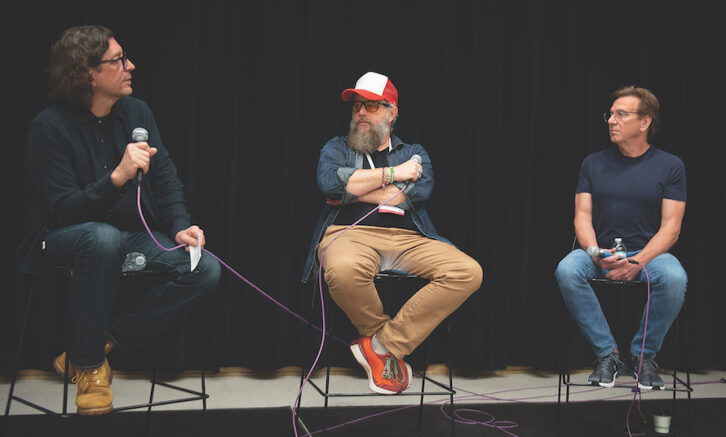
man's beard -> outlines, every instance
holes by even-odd
[[[365,130],[356,127],[355,121],[351,120],[349,132],[347,139],[350,147],[357,152],[365,154],[370,154],[375,152],[383,143],[389,133],[389,126],[386,125],[385,120],[381,120],[378,124],[370,124],[370,129]]]

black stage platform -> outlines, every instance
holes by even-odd
[[[496,421],[511,421],[519,423],[516,428],[498,429],[488,425],[455,424],[456,437],[485,436],[530,436],[543,437],[558,436],[595,437],[626,436],[625,418],[631,401],[593,401],[570,404],[568,411],[562,411],[559,426],[556,405],[528,403],[478,404],[459,404],[456,409],[476,409],[491,414]],[[396,407],[337,407],[329,409],[328,425],[332,426],[373,414],[381,415],[322,433],[322,408],[303,408],[303,417],[306,425],[315,436],[384,437],[415,436],[419,410],[415,407],[385,413]],[[41,415],[26,415],[10,416],[6,436],[67,436],[71,437],[92,436],[143,436],[145,428],[145,414],[141,412],[123,412],[105,416],[87,417],[73,416],[65,420]],[[233,436],[293,436],[292,421],[289,407],[263,409],[242,409],[208,410],[206,421],[206,435],[210,437]],[[674,425],[677,429],[671,435],[682,437],[719,436],[726,435],[723,423],[726,416],[726,398],[690,400],[690,431],[687,416],[689,408],[685,399],[677,401]],[[202,435],[201,411],[159,411],[152,414],[148,435],[161,437]],[[439,406],[427,405],[424,413],[423,428],[425,436],[449,436],[451,431],[449,421],[441,414]],[[650,425],[641,423],[638,412],[631,413],[631,428],[634,436],[656,436],[653,432],[645,432]],[[671,400],[644,400],[641,408],[649,420],[656,409],[671,406]],[[490,420],[489,415],[460,412],[463,416],[485,422]]]

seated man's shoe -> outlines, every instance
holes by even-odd
[[[65,373],[65,367],[66,353],[64,352],[56,357],[53,362],[53,367],[58,375],[62,377]],[[114,348],[114,344],[111,340],[107,340],[103,350],[107,356]],[[75,375],[75,367],[69,363],[68,376],[70,383]]]
[[[658,366],[653,358],[649,358],[644,356],[643,359],[638,380],[638,387],[642,389],[664,389],[664,383],[658,372]],[[632,366],[637,373],[639,366],[640,357],[632,356]]]
[[[614,352],[606,356],[599,358],[593,363],[594,371],[588,378],[588,382],[592,385],[598,385],[604,387],[611,387],[615,385],[615,380],[619,375],[631,373],[623,361],[621,361],[617,353]]]
[[[361,337],[351,343],[350,349],[356,359],[366,371],[369,379],[369,388],[376,393],[383,394],[397,394],[407,389],[410,384],[412,371],[410,365],[401,360],[396,358],[393,354],[389,353],[382,355],[373,351],[371,344],[372,337]]]
[[[100,367],[93,369],[77,369],[72,381],[77,384],[77,388],[76,405],[78,414],[83,415],[99,415],[111,412],[113,398],[110,385],[112,372],[106,358]]]

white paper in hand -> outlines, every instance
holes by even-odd
[[[191,271],[194,271],[201,257],[201,245],[199,244],[201,241],[201,236],[198,230],[197,233],[197,239],[198,243],[197,246],[191,246],[189,251],[191,264]]]

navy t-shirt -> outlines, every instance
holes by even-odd
[[[616,145],[608,149],[589,155],[582,164],[576,193],[592,193],[592,219],[599,247],[610,248],[614,246],[614,238],[621,237],[628,251],[641,250],[659,229],[661,224],[662,200],[667,199],[686,202],[686,176],[684,163],[676,156],[651,146],[643,155],[633,158],[622,155]]]

